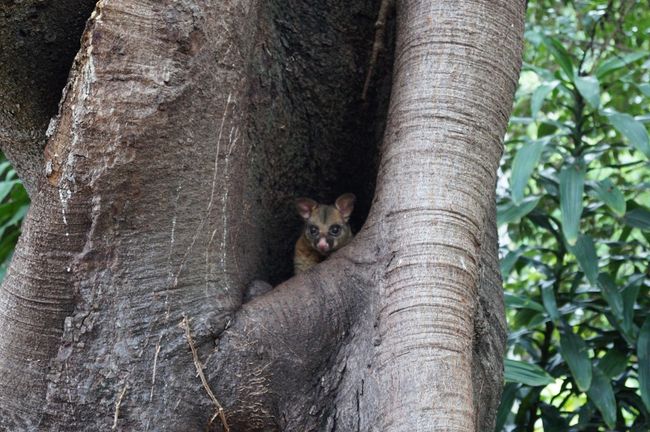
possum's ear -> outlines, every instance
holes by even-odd
[[[346,193],[337,198],[335,205],[337,209],[341,214],[346,221],[347,222],[353,210],[356,199],[355,195],[351,193]]]
[[[298,198],[296,201],[296,207],[299,214],[303,219],[308,220],[313,210],[318,207],[318,203],[308,198]]]

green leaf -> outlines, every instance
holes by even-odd
[[[16,180],[11,180],[9,181],[1,181],[0,184],[0,202],[2,202],[11,191],[14,186],[20,181]]]
[[[500,262],[500,268],[503,280],[504,279],[505,281],[508,277],[513,267],[521,255],[521,250],[516,250],[514,251],[510,251]]]
[[[583,207],[583,199],[585,171],[584,168],[577,164],[571,164],[562,167],[559,178],[560,186],[560,204],[562,227],[563,233],[569,245],[575,244],[578,238],[580,223]]]
[[[496,415],[496,421],[495,432],[501,432],[510,413],[519,387],[517,383],[509,383],[504,386],[503,392],[501,396],[501,402]]]
[[[541,287],[542,300],[545,308],[552,321],[556,322],[560,319],[560,315],[559,311],[557,307],[557,301],[556,301],[554,289],[552,284],[547,284]]]
[[[545,386],[554,382],[554,379],[544,370],[535,364],[509,359],[505,359],[504,365],[505,367],[505,380],[508,382],[512,382],[521,383],[530,386]]]
[[[577,241],[573,246],[569,245],[568,246],[569,251],[575,256],[582,270],[584,271],[585,275],[592,286],[596,286],[598,281],[598,274],[599,270],[598,259],[596,252],[594,243],[592,239],[589,235],[579,235]]]
[[[579,76],[574,78],[574,82],[579,92],[583,97],[593,108],[598,109],[600,102],[600,88],[598,80],[594,77],[590,76]]]
[[[646,155],[646,157],[650,157],[650,141],[648,133],[644,125],[632,116],[626,113],[608,112],[609,113],[604,113],[611,125],[622,135],[627,139],[634,148]]]
[[[542,41],[561,68],[565,73],[569,80],[572,80],[574,76],[573,67],[573,59],[561,42],[553,38],[549,37],[543,37]]]
[[[634,209],[627,212],[623,219],[626,224],[632,227],[637,228],[644,230],[650,230],[650,210],[642,207],[639,207]]]
[[[596,77],[601,78],[615,71],[624,67],[629,64],[646,57],[649,53],[640,51],[641,52],[636,52],[627,54],[622,56],[617,55],[604,61],[597,67],[596,72]]]
[[[515,205],[520,205],[524,197],[525,188],[529,180],[539,161],[544,145],[542,141],[534,141],[524,145],[518,150],[513,161],[511,177],[511,185],[512,199]]]
[[[617,216],[621,217],[625,214],[626,206],[625,198],[622,192],[614,185],[610,179],[604,179],[593,184],[592,187],[598,198],[608,206]]]
[[[564,359],[567,363],[574,379],[580,391],[586,391],[590,388],[592,379],[592,367],[586,345],[583,339],[569,328],[560,333],[560,351]]]
[[[544,307],[538,303],[532,300],[528,297],[518,296],[516,294],[505,292],[504,297],[505,303],[508,308],[516,309],[528,309],[535,310],[541,312],[545,311]]]
[[[4,161],[0,163],[0,176],[2,176],[7,170],[12,168],[10,162],[8,161]]]
[[[616,401],[611,383],[609,379],[598,367],[593,367],[593,379],[590,387],[587,391],[588,396],[601,413],[605,422],[609,428],[614,429],[616,424]]]
[[[542,413],[541,418],[544,432],[566,432],[569,428],[567,420],[557,407],[543,402],[539,406]]]
[[[623,307],[624,313],[622,327],[623,331],[628,335],[628,339],[632,338],[635,332],[634,317],[634,307],[642,284],[646,276],[642,274],[633,280],[623,289],[621,293],[623,301]]]
[[[647,317],[639,333],[637,344],[638,366],[639,369],[638,374],[639,386],[642,399],[647,410],[650,410],[650,317]]]
[[[608,274],[602,273],[598,276],[598,284],[601,290],[601,293],[609,305],[613,314],[618,320],[622,322],[624,313],[623,298],[614,281]]]
[[[540,201],[540,197],[526,197],[520,205],[514,205],[514,203],[510,202],[506,204],[497,206],[497,224],[500,226],[519,220],[534,209]]]
[[[638,89],[643,93],[643,95],[647,97],[650,96],[650,84],[646,83],[641,84],[637,85]]]
[[[598,367],[605,375],[611,379],[615,378],[622,374],[627,369],[628,357],[623,353],[616,349],[610,349],[598,362]]]
[[[536,88],[533,93],[531,97],[531,117],[535,117],[541,108],[545,99],[555,88],[559,83],[559,81],[556,80],[552,81],[543,83]]]

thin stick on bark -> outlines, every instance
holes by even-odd
[[[127,390],[128,386],[126,383],[118,398],[115,405],[114,419],[112,427],[113,430],[116,429],[119,416],[120,407],[124,396]]]
[[[185,330],[185,334],[192,353],[194,364],[203,386],[206,392],[212,401],[216,408],[216,412],[209,422],[212,423],[215,418],[219,417],[226,432],[230,431],[225,415],[225,411],[211,389],[203,372],[203,366],[199,358],[191,333],[189,321],[185,315],[182,321],[179,325]]]
[[[367,97],[367,94],[372,76],[376,67],[379,52],[384,49],[384,39],[387,17],[389,11],[393,4],[394,0],[382,0],[379,11],[378,17],[375,26],[376,29],[372,52],[368,70],[362,93],[362,100],[365,101]]]

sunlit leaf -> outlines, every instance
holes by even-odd
[[[533,93],[531,97],[531,117],[535,117],[541,108],[546,97],[556,88],[560,81],[555,80],[553,81],[543,83],[536,88]]]
[[[563,233],[569,245],[574,245],[578,238],[580,223],[583,207],[583,198],[585,173],[584,168],[577,164],[569,164],[562,167],[559,178],[560,186],[560,206],[562,226]]]
[[[530,386],[544,386],[553,383],[554,379],[545,371],[537,365],[531,363],[509,359],[506,359],[504,363],[505,371],[505,380],[508,382],[512,382],[521,383]]]
[[[647,410],[650,410],[650,317],[647,317],[639,333],[637,344],[638,365],[639,369],[638,373],[639,385],[641,396]]]
[[[650,141],[648,133],[644,125],[629,114],[623,113],[605,113],[606,117],[612,126],[622,135],[627,139],[634,148],[640,151],[648,157],[650,157]]]
[[[592,187],[599,199],[607,205],[617,216],[621,217],[625,214],[626,206],[625,198],[622,192],[614,185],[610,179],[605,179],[594,183]]]
[[[574,82],[579,92],[587,102],[590,105],[594,108],[598,108],[600,104],[600,86],[598,81],[595,77],[591,76],[579,76],[574,78]]]
[[[515,203],[510,202],[506,204],[497,206],[497,224],[500,226],[519,220],[534,209],[537,205],[539,203],[540,197],[526,197],[519,206],[514,204]]]
[[[598,78],[602,78],[611,73],[626,66],[647,56],[649,54],[646,52],[640,51],[622,55],[616,55],[604,61],[597,67],[596,71],[596,75]]]
[[[596,406],[601,413],[605,422],[609,428],[614,428],[616,423],[616,401],[610,380],[598,367],[593,367],[593,377],[591,387],[586,391],[590,399]]]
[[[9,194],[14,186],[20,182],[16,180],[10,180],[8,181],[0,181],[0,202],[2,202]]]
[[[643,94],[643,95],[647,97],[650,96],[650,84],[646,83],[643,83],[643,84],[636,85],[639,89]]]
[[[568,328],[560,333],[560,351],[564,359],[567,363],[574,379],[578,387],[581,391],[585,391],[590,388],[592,380],[592,366],[586,345],[583,339]]]
[[[513,202],[517,205],[521,204],[524,197],[524,192],[527,184],[531,176],[539,161],[544,145],[542,141],[534,141],[526,144],[518,150],[513,161],[511,177],[511,189]]]

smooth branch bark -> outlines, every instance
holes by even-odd
[[[372,38],[377,2],[312,2],[101,0],[88,23],[58,118],[53,124],[33,204],[0,297],[0,427],[16,430],[222,430],[223,418],[232,431],[491,431],[500,389],[505,330],[496,245],[494,187],[504,133],[519,72],[525,6],[523,0],[398,0],[395,57],[390,104],[370,214],[353,243],[319,266],[242,305],[243,292],[250,279],[271,274],[267,250],[283,253],[277,239],[287,240],[288,217],[273,231],[279,197],[301,191],[296,182],[311,181],[333,194],[375,183],[357,161],[374,158],[374,134],[356,120],[382,125],[381,115],[368,114],[359,102]],[[377,93],[388,86],[376,81]],[[372,194],[357,193],[369,203]]]

